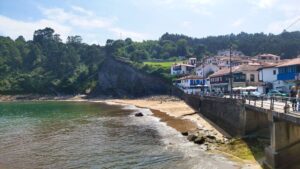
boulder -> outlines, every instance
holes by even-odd
[[[136,117],[140,117],[144,116],[143,113],[139,112],[135,114]]]
[[[217,138],[213,135],[207,135],[206,137],[210,139],[215,140]]]
[[[187,139],[190,141],[193,141],[198,137],[193,134],[189,134],[191,135],[188,135]]]
[[[184,131],[180,133],[184,136],[188,136],[188,132],[186,131]]]
[[[198,144],[202,144],[205,143],[205,138],[203,137],[197,137],[194,141],[194,143]]]

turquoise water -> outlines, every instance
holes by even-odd
[[[234,164],[221,156],[208,154],[202,151],[195,145],[189,142],[175,130],[160,122],[158,118],[152,116],[150,111],[146,109],[138,109],[132,106],[122,106],[110,105],[99,103],[75,102],[15,102],[11,103],[0,103],[0,168],[22,168],[26,169],[37,168],[211,168],[239,168]],[[147,116],[141,117],[133,117],[135,111],[141,111]]]

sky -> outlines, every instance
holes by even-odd
[[[14,39],[20,35],[24,36],[26,40],[32,40],[34,30],[50,27],[54,29],[56,33],[60,34],[64,42],[68,36],[77,35],[82,36],[84,42],[90,44],[97,44],[104,45],[107,39],[123,39],[129,37],[136,41],[151,40],[157,39],[166,32],[170,33],[183,34],[193,37],[201,38],[209,36],[222,35],[233,33],[237,34],[241,32],[254,33],[260,32],[278,34],[300,18],[300,0],[0,0],[0,36],[9,36]],[[288,31],[293,31],[300,30],[300,21],[289,28]]]

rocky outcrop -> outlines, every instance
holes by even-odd
[[[137,113],[135,113],[136,118],[137,117],[141,117],[144,116],[143,113],[139,112]]]
[[[198,130],[190,132],[182,132],[182,135],[187,136],[187,140],[188,140],[195,143],[195,144],[199,144],[202,149],[206,151],[209,150],[213,150],[221,144],[226,144],[228,143],[228,139],[225,138],[221,139],[217,139],[215,135],[216,134],[209,130],[198,129]]]
[[[92,95],[95,96],[100,96],[123,97],[138,97],[152,95],[165,94],[169,94],[170,90],[170,86],[164,79],[147,74],[141,71],[136,69],[130,65],[124,62],[111,58],[107,58],[102,65],[99,71],[98,75],[99,83]]]

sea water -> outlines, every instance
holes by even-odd
[[[240,168],[237,164],[220,155],[208,153],[200,149],[197,145],[190,142],[178,132],[164,123],[160,122],[158,118],[153,116],[151,110],[137,108],[133,106],[114,105],[110,105],[102,103],[80,102],[52,102],[20,102],[0,103],[0,168],[20,168],[24,169],[45,168],[91,168],[95,169],[102,168],[132,169],[147,168],[161,168],[214,169],[231,169]],[[135,112],[141,112],[145,115],[142,117],[134,117]]]

